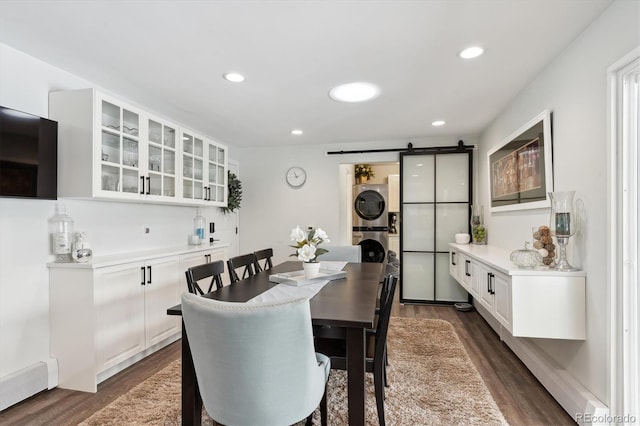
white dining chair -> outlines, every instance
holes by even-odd
[[[318,257],[318,261],[343,261],[348,262],[361,263],[362,253],[361,246],[357,245],[323,245],[322,247],[328,250],[328,252]]]
[[[184,292],[182,296],[182,313],[200,391],[205,409],[216,422],[228,425],[282,425],[293,424],[305,419],[310,425],[311,416],[319,404],[321,409],[321,424],[326,425],[326,383],[330,369],[330,359],[324,355],[315,352],[313,339],[309,299],[298,299],[276,303],[251,305],[218,301]]]

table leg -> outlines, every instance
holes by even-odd
[[[365,425],[365,364],[365,330],[360,328],[347,328],[347,373],[348,415],[349,425]]]
[[[201,426],[202,401],[195,373],[195,369],[183,320],[182,325],[182,425],[188,425]]]

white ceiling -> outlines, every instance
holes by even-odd
[[[106,1],[0,0],[0,41],[101,86],[122,97],[229,144],[240,146],[335,143],[382,140],[407,140],[435,135],[467,136],[480,133],[528,83],[609,5],[612,0],[480,0],[276,1],[136,0]],[[328,97],[328,91],[336,84],[361,80],[379,84],[382,95],[367,104],[339,104]],[[459,60],[455,54],[472,43],[484,46],[486,55],[471,61]],[[246,82],[234,85],[220,78],[227,71],[236,71],[246,75]],[[446,120],[447,125],[435,129],[430,123],[437,119]],[[302,137],[289,134],[295,127],[304,130]]]

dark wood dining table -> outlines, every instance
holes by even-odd
[[[312,321],[313,326],[327,326],[344,328],[346,332],[348,417],[350,425],[364,425],[365,409],[365,329],[374,327],[375,310],[379,289],[378,285],[382,277],[383,263],[348,263],[343,270],[348,273],[345,278],[328,282],[310,301]],[[245,302],[279,284],[269,281],[269,274],[297,271],[303,269],[300,261],[289,261],[275,266],[271,269],[212,292],[203,297],[230,302]],[[202,403],[185,328],[183,321],[182,328],[182,425],[201,425],[201,418]],[[181,306],[177,305],[166,310],[169,315],[182,315]]]

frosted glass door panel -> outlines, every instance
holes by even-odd
[[[415,300],[434,300],[434,284],[433,280],[434,272],[433,268],[434,262],[433,254],[423,253],[404,253],[402,263],[402,278],[403,298]]]
[[[436,191],[436,202],[467,202],[469,198],[469,179],[468,175],[469,163],[467,155],[449,154],[447,155],[440,155],[436,156],[436,180],[437,184]]]
[[[434,225],[434,205],[430,204],[405,204],[403,207],[403,223],[401,229],[403,240],[403,251],[433,251],[434,247],[433,233]]]
[[[448,243],[454,242],[454,238],[455,234],[461,232],[466,234],[469,224],[467,220],[469,208],[467,204],[445,204],[436,204],[436,228],[435,232],[436,240],[436,251],[449,251]]]
[[[405,156],[403,162],[403,176],[402,203],[421,202],[434,202],[434,160],[433,156],[421,156]]]
[[[454,278],[450,275],[448,266],[449,264],[449,257],[448,253],[438,253],[436,256],[436,288],[435,290],[436,300],[440,301],[455,302],[467,302],[468,298],[468,294],[464,288],[460,286]]]

